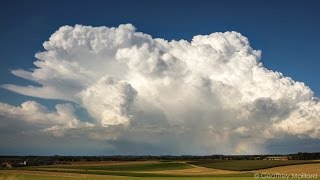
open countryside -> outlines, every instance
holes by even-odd
[[[116,161],[56,161],[50,165],[27,166],[23,165],[16,167],[3,166],[0,172],[0,179],[6,180],[9,179],[15,180],[44,179],[101,179],[119,180],[136,179],[142,179],[144,180],[155,179],[159,180],[164,179],[191,179],[200,179],[204,180],[209,179],[218,179],[222,180],[237,179],[255,179],[258,173],[262,178],[267,175],[284,174],[290,176],[294,175],[298,176],[290,179],[320,179],[320,161],[316,160],[288,160],[265,158],[265,160],[232,160],[226,157],[227,160],[222,159],[216,160],[147,160],[124,161],[126,160]],[[18,162],[16,159],[14,162]]]

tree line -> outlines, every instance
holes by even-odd
[[[63,162],[87,161],[145,161],[149,160],[168,161],[180,161],[178,160],[184,161],[221,160],[262,160],[266,158],[271,156],[273,157],[277,156],[281,157],[285,156],[290,157],[289,160],[320,160],[320,152],[307,153],[305,152],[301,152],[294,154],[276,154],[256,155],[209,155],[205,156],[183,155],[179,156],[167,155],[156,156],[152,155],[123,155],[101,156],[61,156],[57,155],[51,156],[0,156],[0,163],[2,164],[12,162],[12,164],[18,164],[22,161],[26,161],[26,165],[29,166],[50,165],[53,164],[66,164]]]

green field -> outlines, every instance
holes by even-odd
[[[204,167],[218,169],[230,170],[239,171],[245,171],[263,169],[274,167],[284,166],[289,165],[303,164],[312,163],[318,163],[314,161],[293,160],[289,161],[283,161],[255,160],[225,160],[227,161],[220,160],[216,160],[214,161],[200,161],[190,162],[190,164],[191,164]]]
[[[193,167],[191,166],[190,165],[185,163],[171,162],[162,162],[160,163],[153,163],[137,164],[119,165],[99,166],[52,166],[50,167],[49,165],[49,168],[54,168],[73,169],[92,170],[98,170],[117,171],[151,171],[168,170],[185,169]]]

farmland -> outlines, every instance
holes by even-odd
[[[98,170],[117,171],[153,171],[168,170],[185,169],[193,167],[186,163],[168,162],[158,163],[160,162],[155,162],[151,163],[147,162],[146,163],[132,164],[126,164],[116,165],[118,164],[104,166],[98,165],[84,166],[86,165],[78,166],[55,166],[53,167],[58,167],[64,169],[71,169]]]
[[[227,170],[242,171],[248,171],[253,170],[264,169],[274,167],[290,165],[302,164],[315,163],[314,161],[299,160],[285,161],[274,161],[254,160],[231,160],[221,161],[217,160],[215,161],[198,161],[192,162],[189,164],[210,168]]]
[[[29,167],[11,168],[5,168],[0,171],[0,180],[11,179],[19,179],[23,180],[36,179],[59,179],[63,180],[72,179],[90,179],[97,180],[106,178],[110,180],[136,180],[140,179],[144,180],[181,179],[191,180],[198,179],[204,180],[211,179],[227,180],[238,179],[254,179],[254,173],[315,173],[319,174],[320,164],[315,161],[274,161],[252,160],[229,160],[225,161],[219,160],[214,161],[147,161],[125,162],[80,162],[69,165],[54,165]]]

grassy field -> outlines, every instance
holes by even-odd
[[[200,166],[210,168],[227,170],[240,171],[248,171],[253,170],[264,169],[274,167],[284,166],[291,165],[301,164],[316,163],[320,163],[320,162],[312,161],[293,160],[291,161],[278,161],[258,160],[229,160],[223,161],[218,160],[214,161],[199,161],[191,162],[189,163],[198,166]]]
[[[254,179],[254,173],[318,173],[320,178],[320,163],[316,163],[315,161],[237,161],[228,160],[230,161],[209,161],[185,162],[160,162],[152,161],[120,163],[95,163],[68,165],[60,165],[42,166],[18,168],[11,168],[0,170],[0,180],[20,180],[39,179],[43,180],[56,179],[60,180],[87,179],[100,180],[98,179],[119,180],[136,180],[140,179],[145,180],[160,180],[164,179],[181,180],[193,180],[197,179],[204,180],[210,179],[227,180],[237,179],[241,180],[248,179]],[[300,164],[298,165],[291,165],[293,164]]]
[[[49,166],[46,168],[53,168],[72,169],[93,170],[98,170],[117,171],[151,171],[170,170],[183,169],[192,168],[192,166],[188,164],[184,163],[172,162],[161,162],[149,163],[147,162],[143,164],[131,164],[111,165],[102,165],[94,166],[96,165],[84,166],[86,165],[78,166]]]

